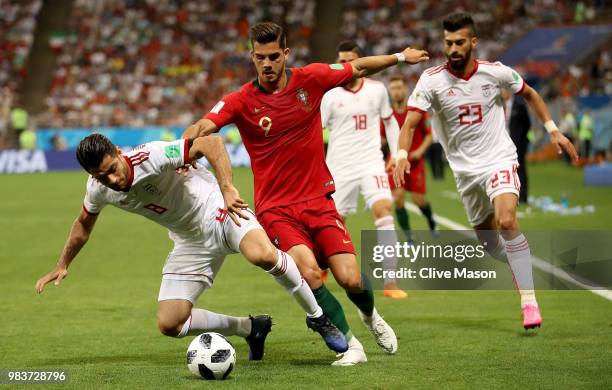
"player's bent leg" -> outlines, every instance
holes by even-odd
[[[157,321],[160,332],[165,335],[171,337],[176,337],[180,335],[184,325],[191,314],[192,304],[190,301],[182,299],[173,299],[171,300],[165,300],[159,302],[157,314]]]
[[[516,219],[516,209],[518,201],[518,196],[515,192],[501,193],[493,199],[495,210],[495,218],[505,242],[505,248],[508,262],[513,273],[515,283],[521,297],[521,304],[524,328],[528,329],[541,326],[542,320],[536,299],[535,294],[532,271],[532,259],[528,242],[524,235],[520,232],[518,223]]]
[[[321,281],[320,269],[318,265],[313,252],[305,245],[301,244],[294,246],[287,251],[295,260],[302,275],[311,288],[317,302],[322,309],[324,313],[337,328],[343,333],[348,341],[352,335],[342,307],[336,298]]]
[[[178,280],[162,278],[158,301],[158,325],[161,332],[166,335],[179,338],[189,335],[196,335],[206,332],[214,332],[229,336],[239,336],[245,338],[250,347],[249,360],[259,360],[263,359],[265,340],[271,329],[272,323],[271,317],[266,315],[243,317],[237,317],[216,313],[202,309],[193,308],[193,304],[206,289],[210,287],[210,282],[202,280]]]
[[[277,282],[293,297],[307,314],[307,326],[321,334],[328,347],[336,352],[344,352],[349,348],[344,335],[324,314],[317,302],[313,292],[301,276],[295,263],[290,255],[275,248],[269,240],[265,232],[261,229],[256,229],[248,232],[244,237],[240,244],[241,251],[250,262],[263,268],[274,277]]]
[[[339,253],[329,257],[328,262],[334,276],[339,283],[346,291],[348,298],[359,308],[358,312],[363,323],[370,330],[379,346],[388,353],[396,353],[398,344],[396,335],[393,330],[378,313],[374,306],[374,298],[371,286],[369,280],[360,271],[356,261],[355,255],[351,253]],[[351,340],[349,340],[349,351],[351,347]]]
[[[277,249],[271,242],[263,229],[253,229],[246,233],[240,242],[239,247],[240,251],[250,263],[259,267],[267,271],[271,270],[277,263]]]

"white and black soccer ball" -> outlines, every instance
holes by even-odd
[[[226,379],[234,368],[236,363],[235,349],[229,340],[224,336],[220,334],[212,332],[208,332],[200,335],[193,339],[188,348],[187,355],[187,364],[190,371],[195,375],[202,378],[210,380],[221,379]]]

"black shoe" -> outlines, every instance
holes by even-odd
[[[306,320],[307,327],[319,333],[323,338],[327,346],[332,350],[338,353],[342,353],[348,351],[348,344],[346,338],[342,333],[329,319],[324,313],[321,317],[313,318],[307,317]]]
[[[262,360],[264,353],[264,348],[265,340],[272,327],[272,318],[268,315],[252,316],[248,315],[251,322],[252,329],[250,334],[245,338],[250,348],[249,355],[249,360]]]

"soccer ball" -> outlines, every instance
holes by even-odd
[[[225,336],[213,332],[209,332],[200,335],[193,339],[188,348],[187,355],[187,364],[190,371],[198,377],[210,380],[221,379],[227,378],[235,366],[236,361],[235,350],[232,344]]]

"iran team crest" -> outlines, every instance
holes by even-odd
[[[296,95],[297,100],[301,103],[301,108],[306,111],[309,112],[312,110],[312,106],[310,102],[309,101],[309,95],[307,91],[306,91],[302,88],[301,88],[297,90]]]
[[[481,86],[483,95],[484,97],[488,97],[492,95],[494,88],[495,90],[495,86],[491,84],[486,84]]]

